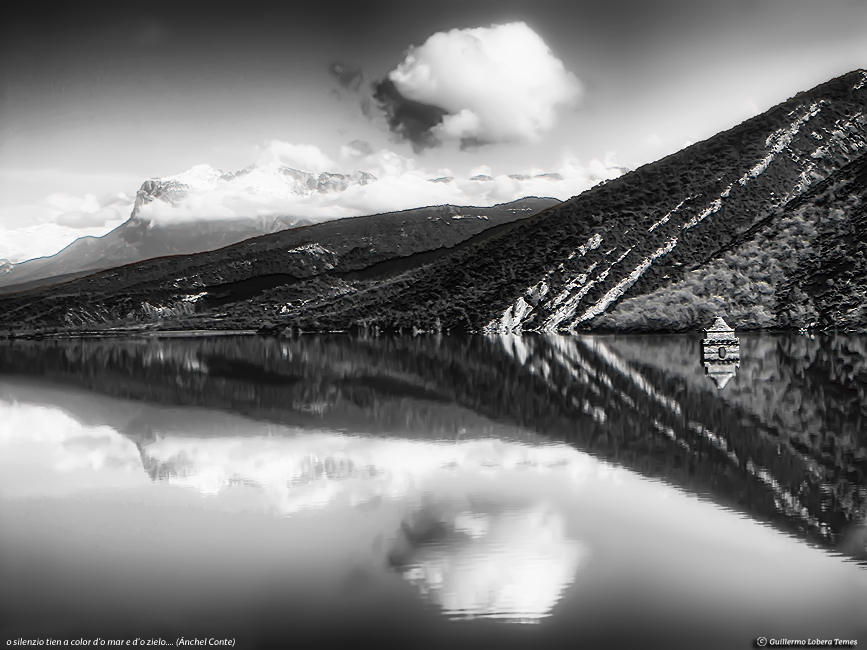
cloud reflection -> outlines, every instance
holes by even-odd
[[[383,498],[399,498],[419,492],[428,480],[454,472],[473,472],[479,474],[496,474],[507,470],[557,471],[574,479],[582,478],[592,466],[598,473],[599,462],[565,444],[529,445],[489,439],[460,441],[426,441],[346,435],[326,432],[306,432],[292,436],[196,438],[183,436],[160,437],[142,448],[142,460],[151,478],[192,489],[204,495],[216,495],[233,486],[253,487],[263,492],[280,515],[287,515],[311,508],[323,507],[339,499],[352,507],[373,503]]]
[[[442,508],[428,505],[403,524],[403,530],[389,556],[392,567],[417,588],[422,597],[442,610],[445,615],[453,619],[494,618],[520,623],[535,623],[548,614],[571,582],[579,565],[587,556],[586,546],[566,537],[564,516],[549,505],[540,503],[503,512],[465,511],[443,515]]]
[[[3,497],[26,494],[52,494],[70,490],[129,485],[142,483],[141,459],[135,443],[108,426],[90,426],[80,423],[60,409],[30,404],[0,402],[0,462]]]
[[[547,615],[570,583],[586,552],[585,546],[567,538],[564,516],[548,504],[513,505],[504,497],[493,497],[480,507],[468,492],[453,501],[432,496],[435,479],[453,474],[506,476],[513,471],[557,472],[576,480],[597,462],[567,445],[530,445],[496,440],[424,441],[355,436],[315,431],[283,436],[242,436],[205,438],[180,435],[158,436],[151,442],[138,445],[109,426],[86,426],[55,407],[0,401],[0,445],[6,465],[17,466],[48,493],[72,471],[85,470],[84,487],[105,487],[105,474],[118,471],[193,490],[205,496],[216,496],[239,485],[261,492],[279,516],[343,503],[352,506],[383,503],[383,497],[409,504],[413,514],[403,521],[389,548],[387,564],[417,589],[420,596],[452,618],[496,618],[519,622],[535,622]],[[34,463],[49,472],[33,472]],[[4,487],[4,497],[14,495]]]
[[[416,588],[421,596],[453,619],[484,617],[527,623],[537,622],[548,614],[572,579],[587,549],[566,536],[564,517],[548,504],[512,507],[497,503],[483,507],[431,502],[429,489],[434,478],[452,473],[505,476],[516,470],[560,472],[574,480],[584,476],[592,461],[588,456],[566,445],[535,446],[494,440],[448,441],[420,441],[312,433],[285,438],[276,437],[200,439],[176,437],[160,438],[144,447],[143,455],[152,477],[214,496],[236,484],[256,487],[266,495],[281,516],[342,502],[351,506],[381,503],[383,497],[423,503],[402,526],[390,549],[387,563]]]

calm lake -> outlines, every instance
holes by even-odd
[[[867,337],[740,334],[740,364],[721,389],[704,371],[699,335],[643,336],[514,336],[359,338],[335,334],[286,339],[233,336],[190,338],[78,339],[0,342],[0,643],[20,639],[101,640],[233,642],[235,647],[359,647],[368,640],[418,647],[752,648],[756,639],[867,640]]]

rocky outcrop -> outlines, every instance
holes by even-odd
[[[152,179],[144,182],[141,187],[137,192],[135,202],[131,215],[132,219],[138,216],[142,206],[158,199],[174,205],[184,198],[189,188],[183,184],[171,181],[167,182],[162,182],[158,179]]]

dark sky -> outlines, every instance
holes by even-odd
[[[854,50],[867,57],[867,4],[859,0],[819,2],[746,0],[694,1],[494,1],[417,3],[388,1],[337,4],[304,2],[162,3],[21,3],[6,11],[2,26],[0,165],[44,166],[43,153],[65,167],[84,156],[73,143],[86,142],[105,155],[104,168],[166,174],[169,161],[151,149],[167,148],[171,155],[202,162],[216,146],[242,152],[270,138],[284,139],[314,130],[324,147],[335,146],[358,113],[327,98],[337,86],[326,68],[335,59],[363,69],[366,83],[383,76],[400,62],[408,45],[420,44],[437,31],[524,20],[586,86],[584,123],[594,123],[597,111],[642,121],[641,113],[656,112],[661,93],[672,109],[694,103],[688,96],[715,86],[735,95],[719,101],[754,102],[760,111],[796,92],[859,66]],[[609,144],[591,143],[591,155],[622,149],[614,137]],[[661,119],[647,119],[647,137],[664,125]],[[116,139],[126,140],[131,155],[117,154]],[[359,137],[371,135],[359,124]],[[696,137],[712,135],[698,127]],[[574,140],[580,158],[581,141]],[[710,120],[712,130],[722,121]]]
[[[0,34],[0,226],[12,227],[52,218],[35,207],[52,193],[82,197],[87,193],[134,192],[144,178],[178,173],[200,163],[233,170],[252,164],[271,140],[314,145],[335,161],[342,145],[361,140],[376,150],[388,148],[434,174],[443,167],[458,174],[488,166],[495,174],[557,169],[567,153],[584,164],[613,155],[618,164],[634,168],[726,129],[802,90],[859,67],[867,67],[867,3],[862,0],[768,0],[524,1],[414,2],[376,1],[360,3],[268,2],[205,3],[191,0],[173,3],[20,3],[3,9]],[[510,142],[461,151],[458,146],[433,147],[418,153],[391,132],[384,115],[370,99],[372,85],[400,65],[409,46],[420,45],[437,32],[513,22],[524,21],[578,80],[583,91],[577,105],[557,108],[556,119],[535,142]],[[328,69],[335,61],[362,72],[354,87],[344,88]]]

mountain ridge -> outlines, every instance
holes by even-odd
[[[182,313],[187,316],[195,313],[196,303],[211,290],[218,294],[232,284],[277,276],[282,282],[315,281],[322,273],[361,271],[377,264],[425,253],[439,255],[470,238],[509,224],[537,211],[559,203],[556,199],[529,197],[514,202],[488,207],[437,206],[359,217],[349,217],[291,229],[252,238],[221,249],[192,256],[179,255],[148,260],[103,271],[53,287],[37,288],[0,297],[0,329],[9,326],[12,332],[20,331],[24,323],[69,326],[70,321],[80,324],[92,322],[95,313],[105,314],[96,318],[102,325],[119,320],[140,324],[156,314]]]
[[[260,235],[338,218],[346,218],[345,208],[335,207],[334,214],[324,218],[292,215],[292,210],[281,203],[310,199],[313,195],[337,195],[377,181],[377,175],[357,170],[349,174],[305,171],[275,162],[262,162],[231,173],[204,164],[195,166],[181,173],[147,179],[136,193],[129,219],[106,235],[81,237],[54,254],[15,263],[0,260],[0,293],[11,293],[67,281],[114,267],[164,256],[212,251]],[[253,203],[249,206],[250,216],[227,217],[220,212],[226,209],[220,200],[241,196]],[[515,180],[539,179],[562,180],[561,174],[537,174],[536,176],[512,175]],[[433,183],[452,183],[454,177],[427,179]],[[193,199],[202,204],[195,207],[187,206]],[[390,210],[374,214],[395,213]],[[473,181],[485,180],[474,176]]]
[[[67,280],[116,266],[174,254],[192,254],[221,248],[258,235],[314,223],[311,219],[275,214],[235,218],[211,218],[203,216],[174,223],[166,223],[142,215],[142,208],[157,201],[176,206],[192,193],[213,191],[221,184],[244,179],[244,189],[255,194],[282,198],[307,196],[315,192],[323,194],[344,191],[353,185],[364,185],[377,179],[371,174],[359,171],[349,175],[330,173],[316,174],[277,164],[253,165],[236,172],[225,172],[205,164],[195,166],[185,172],[146,180],[137,191],[129,219],[106,235],[81,237],[54,254],[16,263],[0,264],[0,291],[7,293],[51,284],[58,275]]]
[[[341,329],[363,320],[376,327],[430,329],[435,313],[443,326],[474,331],[524,329],[574,331],[584,328],[628,292],[638,296],[712,259],[736,238],[810,187],[867,151],[867,121],[864,117],[866,71],[858,70],[804,92],[723,133],[594,188],[522,223],[519,228],[437,267],[417,271],[415,277],[398,278],[390,288],[372,288],[355,304],[339,299],[313,313],[295,312],[293,326],[303,329]],[[617,265],[630,254],[633,266]]]
[[[841,209],[867,199],[867,185],[847,182],[847,165],[855,165],[867,152],[867,71],[857,70],[805,91],[730,129],[554,205],[545,206],[482,236],[478,230],[458,247],[455,239],[435,255],[426,257],[417,242],[408,249],[399,242],[413,239],[412,227],[398,229],[400,239],[389,239],[390,253],[378,252],[371,234],[363,246],[355,246],[334,228],[327,252],[307,250],[302,258],[291,251],[233,248],[192,258],[184,267],[200,269],[186,274],[176,262],[138,265],[134,270],[116,270],[64,286],[62,292],[22,295],[10,302],[3,328],[17,328],[14,314],[33,309],[26,320],[38,329],[62,331],[73,322],[79,326],[199,329],[257,329],[272,333],[351,330],[508,332],[522,330],[575,332],[596,329],[625,301],[674,285],[690,273],[726,256],[731,249],[757,240],[768,227],[795,219],[785,235],[799,246],[823,248],[826,240],[843,252],[840,233],[861,233],[859,213]],[[806,279],[771,317],[749,317],[733,310],[735,327],[808,327],[814,317],[808,310],[789,309],[799,300],[798,291],[816,291]],[[760,282],[748,290],[720,284],[718,300],[664,329],[700,328],[708,316],[725,315],[736,301],[759,300],[756,291],[767,291]],[[832,226],[813,227],[827,218],[791,216],[801,196],[811,210],[843,214]],[[376,274],[345,274],[383,263],[390,256],[404,261]],[[845,327],[867,329],[867,314],[855,311]],[[855,296],[853,287],[837,291],[837,304],[851,303]],[[779,259],[784,272],[776,278],[782,288],[796,273]],[[836,265],[828,279],[845,283],[846,265]],[[645,322],[632,331],[654,330],[654,324]],[[831,178],[831,195],[818,191]],[[822,327],[833,326],[833,318],[824,318]],[[324,245],[312,239],[297,245]],[[457,215],[450,215],[448,224],[459,223]],[[812,277],[808,268],[799,272],[805,278]],[[86,295],[89,305],[75,305]]]

